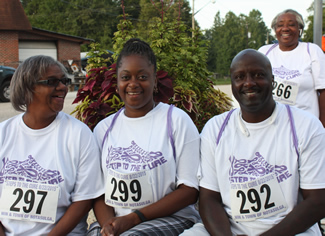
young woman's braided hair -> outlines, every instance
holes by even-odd
[[[156,59],[155,55],[149,44],[137,38],[131,38],[131,39],[127,41],[124,45],[122,50],[119,55],[117,61],[117,68],[116,66],[117,72],[121,64],[120,64],[123,57],[133,55],[138,55],[147,57],[149,61],[153,66],[154,64],[154,73],[157,70]]]

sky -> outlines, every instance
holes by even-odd
[[[209,29],[213,26],[215,14],[220,10],[220,15],[222,20],[228,12],[231,11],[237,16],[241,13],[248,16],[250,11],[254,9],[258,10],[261,12],[263,20],[268,28],[271,28],[271,23],[274,17],[280,12],[284,10],[289,8],[293,9],[297,11],[302,15],[305,22],[309,14],[306,10],[313,4],[313,0],[215,0],[215,3],[212,4],[213,0],[194,0],[194,6],[195,18],[202,30]],[[191,8],[193,0],[188,0],[190,3]]]

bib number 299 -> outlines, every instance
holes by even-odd
[[[17,205],[22,199],[22,197],[26,205],[22,207],[23,212],[28,213],[29,213],[32,211],[35,204],[35,191],[30,189],[25,192],[20,188],[16,188],[13,192],[13,195],[17,195],[17,197],[15,201],[10,208],[10,211],[19,212],[20,212],[21,208],[17,207]],[[36,214],[41,214],[43,204],[45,199],[47,195],[47,192],[43,191],[37,191],[36,194],[41,196],[41,198],[39,201],[38,206],[37,204]]]
[[[111,179],[111,183],[113,186],[113,190],[110,196],[111,199],[115,201],[118,201],[119,199],[123,202],[127,202],[129,199],[130,191],[131,193],[131,198],[134,202],[138,202],[141,198],[142,194],[141,185],[139,181],[137,180],[132,180],[128,186],[125,181],[121,180],[118,181],[114,178]]]

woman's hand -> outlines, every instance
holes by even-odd
[[[103,225],[101,232],[103,236],[117,236],[128,230],[137,225],[140,223],[141,223],[141,221],[135,213],[131,213],[129,214],[124,216],[118,217],[114,217],[108,220],[105,225]]]

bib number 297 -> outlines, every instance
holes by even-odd
[[[22,220],[46,223],[50,223],[51,224],[55,223],[56,217],[56,213],[58,204],[59,190],[59,186],[47,184],[37,183],[33,183],[14,181],[8,181],[3,184],[2,189],[2,193],[0,201],[0,213],[1,217],[13,219],[18,220]]]
[[[13,192],[13,195],[17,195],[17,197],[15,201],[10,208],[10,211],[16,212],[20,212],[21,208],[17,207],[17,203],[18,205],[22,199],[22,198],[26,205],[22,207],[23,212],[28,213],[29,213],[32,211],[35,204],[35,195],[35,191],[30,189],[25,192],[20,188],[16,188]],[[38,203],[36,210],[36,214],[41,214],[43,204],[45,199],[47,195],[47,192],[43,191],[37,191],[36,194],[41,196],[39,197],[41,197]]]

